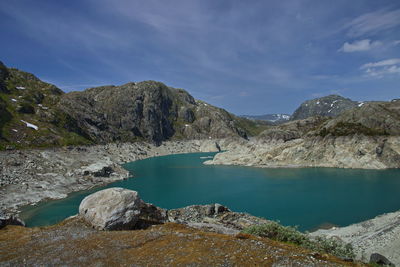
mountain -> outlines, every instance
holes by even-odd
[[[140,139],[150,140],[159,143],[164,140],[175,138],[190,139],[221,138],[233,136],[247,137],[246,129],[239,126],[242,120],[222,109],[215,107],[200,100],[196,100],[183,89],[176,89],[155,81],[145,81],[137,83],[129,83],[119,86],[106,86],[88,89],[84,91],[69,93],[63,96],[58,106],[62,111],[70,115],[87,136],[98,142],[129,141]]]
[[[8,68],[0,61],[0,150],[9,147],[34,147],[75,144],[86,144],[91,142],[81,134],[74,121],[67,115],[59,111],[56,107],[61,98],[65,93],[53,85],[43,82],[33,75],[13,68]]]
[[[295,110],[291,118],[292,120],[296,120],[303,119],[313,116],[333,117],[337,116],[343,112],[343,111],[351,109],[363,104],[338,95],[330,95],[328,96],[305,101],[300,106],[300,107]]]
[[[125,142],[140,140],[146,140],[158,144],[164,140],[218,138],[235,136],[245,138],[249,135],[255,135],[263,130],[263,126],[259,126],[256,122],[237,117],[224,110],[195,99],[183,89],[176,89],[155,81],[147,81],[136,83],[129,83],[119,86],[104,86],[85,90],[81,92],[65,93],[55,86],[42,81],[32,74],[12,68],[8,68],[0,61],[0,149],[15,147],[19,148],[90,144],[120,141]]]
[[[280,124],[278,123],[283,123],[289,120],[290,119],[290,115],[286,114],[267,114],[263,115],[241,115],[240,117],[246,118],[252,120],[258,120],[270,122]]]
[[[280,125],[270,126],[250,142],[232,143],[226,152],[217,154],[213,160],[205,162],[210,164],[239,165],[265,167],[325,167],[348,168],[377,169],[400,168],[400,100],[395,99],[387,102],[367,102],[345,111],[335,117],[315,116],[300,120],[293,120]]]
[[[389,102],[367,102],[362,105],[359,105],[355,108],[345,111],[338,116],[327,121],[321,125],[318,133],[323,136],[327,135],[340,136],[344,136],[356,134],[361,134],[369,136],[389,136],[387,135],[396,136],[400,135],[400,100],[394,100]]]

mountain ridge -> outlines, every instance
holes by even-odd
[[[186,90],[169,87],[162,83],[154,81],[132,82],[117,86],[112,85],[89,88],[83,91],[65,93],[60,89],[53,85],[43,82],[32,74],[13,68],[8,68],[0,62],[0,149],[73,145],[81,145],[114,142],[149,141],[158,144],[166,140],[218,138],[233,137],[247,138],[248,135],[255,135],[262,131],[263,127],[252,121],[237,117],[223,109],[215,107],[200,100],[195,100]]]

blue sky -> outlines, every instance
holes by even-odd
[[[6,65],[28,71],[68,92],[108,84],[120,85],[130,81],[157,80],[178,88],[184,88],[195,97],[226,109],[236,114],[290,113],[304,100],[334,93],[357,100],[388,100],[400,97],[400,0],[286,0],[276,1],[176,0],[162,1],[144,0],[65,0],[1,0],[0,5],[0,58]]]

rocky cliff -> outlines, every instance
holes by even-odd
[[[296,120],[303,119],[314,116],[333,117],[337,116],[344,111],[354,108],[362,104],[337,95],[330,95],[324,97],[308,100],[302,103],[299,108],[296,109],[291,117],[292,120]]]
[[[59,109],[68,114],[76,121],[84,133],[97,142],[132,141],[139,139],[149,140],[159,143],[165,140],[173,138],[193,139],[218,138],[233,136],[247,137],[246,130],[238,125],[239,119],[224,110],[195,99],[184,90],[168,87],[162,83],[154,81],[145,81],[137,83],[130,83],[120,86],[106,86],[88,89],[82,92],[75,92],[64,95],[58,105]]]
[[[237,136],[245,138],[249,135],[258,134],[262,128],[252,121],[237,117],[224,110],[195,99],[183,89],[176,89],[154,81],[147,81],[136,83],[129,83],[119,86],[104,86],[66,94],[55,86],[44,82],[33,75],[13,68],[8,68],[0,62],[0,150],[8,148],[45,147],[104,143],[124,141],[130,142],[140,140],[150,141],[159,144],[164,140],[177,139],[204,139]]]

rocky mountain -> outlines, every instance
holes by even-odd
[[[60,112],[56,107],[61,98],[65,94],[60,89],[53,85],[43,82],[33,75],[13,68],[7,68],[0,61],[0,149],[15,147],[34,147],[75,144],[84,144],[89,143],[89,140],[80,134],[79,130],[67,114]]]
[[[119,86],[104,86],[66,94],[55,86],[44,82],[33,75],[13,68],[8,68],[0,62],[0,149],[15,147],[35,147],[73,145],[122,141],[147,140],[158,144],[165,140],[218,138],[236,136],[245,138],[249,135],[256,135],[264,129],[255,122],[237,117],[224,110],[195,99],[183,89],[176,89],[154,81],[147,81],[136,83],[129,83]]]
[[[205,162],[209,164],[241,165],[265,167],[285,167],[289,166],[304,167],[332,167],[373,169],[400,168],[400,101],[394,100],[389,102],[369,102],[346,111],[333,118],[318,116],[300,120],[291,121],[281,125],[269,127],[252,140],[247,142],[231,144],[227,152],[217,154],[212,161]]]
[[[240,117],[246,118],[252,120],[258,120],[270,122],[277,124],[283,123],[288,121],[290,119],[290,115],[288,114],[266,114],[264,115],[241,115]]]
[[[129,83],[119,86],[106,86],[93,88],[80,92],[75,92],[64,95],[58,105],[59,109],[71,116],[86,135],[97,142],[132,141],[139,139],[149,140],[159,143],[164,140],[175,138],[191,139],[220,138],[234,136],[247,137],[247,132],[240,124],[240,119],[224,110],[195,99],[183,89],[176,89],[155,81],[145,81],[137,83]]]
[[[345,111],[338,116],[327,121],[320,127],[318,134],[322,136],[328,135],[339,136],[343,136],[357,134],[361,134],[371,136],[376,136],[380,135],[387,136],[389,135],[394,136],[400,136],[400,101],[396,100],[388,102],[370,102],[359,105],[355,108]]]
[[[334,117],[342,113],[343,111],[351,109],[363,104],[341,96],[337,95],[329,95],[324,97],[308,100],[302,103],[299,108],[296,109],[291,117],[292,120],[296,120],[303,119],[313,116]]]

